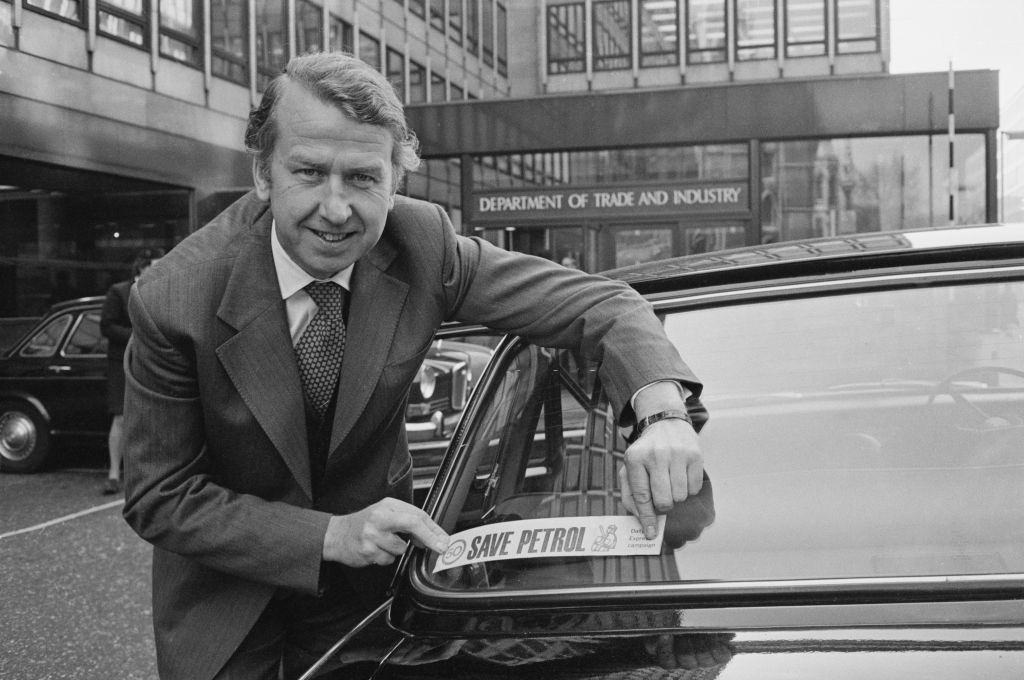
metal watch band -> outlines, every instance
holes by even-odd
[[[678,419],[686,421],[692,425],[692,420],[686,410],[680,409],[669,409],[654,413],[640,420],[636,425],[634,432],[629,441],[631,443],[637,439],[647,427],[656,422],[668,419]]]

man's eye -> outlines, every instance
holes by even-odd
[[[365,173],[354,173],[350,178],[353,183],[358,186],[371,186],[377,182],[376,176]]]
[[[303,177],[310,178],[318,178],[323,176],[323,173],[319,169],[310,167],[303,167],[296,170],[297,174]]]

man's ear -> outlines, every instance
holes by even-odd
[[[261,162],[258,158],[253,158],[252,167],[253,179],[256,193],[259,199],[263,201],[269,200],[270,196],[270,181],[263,170]]]

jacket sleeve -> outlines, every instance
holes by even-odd
[[[657,380],[675,380],[689,388],[695,403],[703,387],[666,335],[650,304],[626,284],[564,267],[542,258],[506,251],[478,238],[456,236],[445,213],[439,210],[444,227],[444,286],[449,318],[478,323],[523,336],[536,344],[564,348],[578,348],[585,357],[599,362],[602,382],[624,425],[634,420],[629,398],[642,387]]]

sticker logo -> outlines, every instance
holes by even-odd
[[[602,525],[598,525],[598,535],[595,539],[591,549],[595,552],[608,552],[614,549],[617,543],[617,538],[616,534],[617,524],[610,524],[606,531]]]
[[[450,542],[447,549],[441,557],[441,561],[446,565],[450,565],[457,561],[462,556],[467,546],[463,540],[455,540]]]

